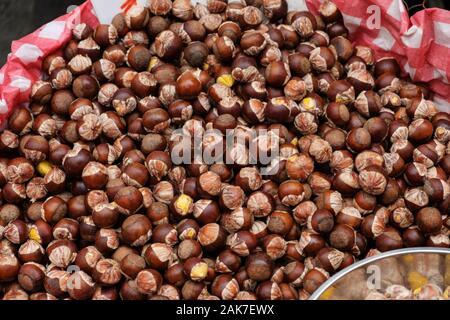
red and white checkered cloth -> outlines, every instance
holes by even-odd
[[[74,25],[83,22],[88,24],[93,27],[99,24],[91,2],[88,1],[69,13],[56,19],[48,23],[32,33],[12,43],[11,53],[8,57],[7,62],[0,71],[0,124],[4,124],[5,120],[13,108],[17,106],[28,102],[32,84],[41,77],[41,67],[43,59],[49,54],[59,50],[72,36],[71,32]]]
[[[405,73],[409,74],[412,80],[427,83],[435,93],[434,100],[442,111],[450,112],[450,11],[436,8],[421,10],[410,18],[402,0],[362,0],[358,1],[340,0],[332,0],[339,8],[343,14],[345,24],[351,33],[351,38],[355,43],[368,46],[374,49],[377,59],[386,56],[392,56],[396,58]],[[316,13],[320,4],[313,0],[306,0],[309,9]],[[375,23],[379,21],[379,26],[372,28]]]
[[[361,0],[357,2],[345,0],[333,0],[344,14],[344,22],[350,31],[352,39],[356,44],[371,46],[374,50],[377,58],[385,56],[394,56],[399,62],[404,72],[408,72],[413,80],[429,83],[432,90],[436,93],[435,101],[442,111],[450,112],[450,11],[439,9],[427,9],[416,13],[413,17],[409,18],[403,2],[399,0]],[[42,61],[45,56],[58,50],[70,39],[72,27],[78,23],[83,22],[93,27],[100,23],[93,8],[93,1],[96,8],[113,3],[117,3],[117,0],[89,0],[68,14],[57,19],[45,25],[33,33],[19,40],[12,43],[12,51],[5,66],[0,71],[0,124],[4,122],[10,112],[14,107],[28,102],[32,83],[40,78]],[[309,10],[316,13],[320,4],[317,0],[288,0],[290,10]],[[100,14],[101,20],[106,20],[105,14]],[[113,6],[109,5],[106,11],[110,11]],[[379,22],[379,27],[372,27]]]

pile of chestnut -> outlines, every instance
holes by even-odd
[[[192,5],[189,0],[150,0],[147,7],[137,5],[113,18],[112,24],[92,27],[83,23],[73,27],[73,36],[60,53],[48,55],[42,63],[43,78],[32,86],[29,107],[17,107],[8,118],[7,128],[0,134],[0,298],[40,300],[65,299],[187,299],[306,299],[332,275],[369,254],[406,247],[425,246],[450,247],[450,185],[450,113],[439,112],[426,85],[401,77],[399,64],[392,58],[375,59],[371,48],[352,44],[338,7],[325,0],[316,16],[309,12],[288,12],[287,0],[208,0],[206,5]],[[195,131],[203,133],[202,148],[207,149],[222,144],[229,130],[242,140],[224,151],[233,162],[173,164],[172,155]],[[249,139],[257,139],[257,147],[269,152],[275,143],[280,149],[268,172],[249,160]]]

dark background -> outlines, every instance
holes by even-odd
[[[11,42],[24,36],[32,32],[46,23],[56,18],[65,14],[67,9],[71,5],[81,5],[86,0],[0,0],[0,67],[4,64],[7,56],[10,51]]]
[[[3,65],[10,50],[10,45],[13,40],[18,39],[57,17],[65,14],[68,6],[73,5],[78,5],[84,2],[84,0],[0,0],[0,66]],[[449,1],[441,0],[430,0],[425,2],[427,7],[438,7],[450,9],[450,5]],[[420,4],[424,1],[421,0],[406,0],[410,6]],[[411,14],[423,8],[420,6],[412,9],[410,12]]]

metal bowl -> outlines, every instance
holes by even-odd
[[[440,248],[419,247],[395,250],[376,255],[357,262],[334,275],[324,283],[311,295],[310,300],[374,300],[393,299],[397,300],[420,299],[450,299],[450,249]]]

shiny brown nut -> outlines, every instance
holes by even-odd
[[[176,58],[180,54],[182,47],[182,40],[177,34],[170,30],[165,30],[160,33],[155,39],[154,45],[154,51],[158,57],[165,59],[169,59]]]

